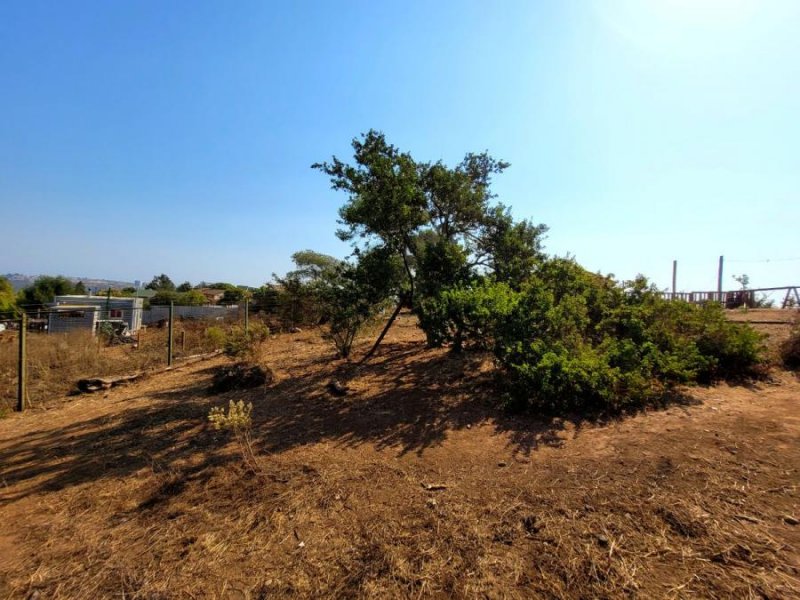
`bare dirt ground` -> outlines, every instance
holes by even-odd
[[[396,597],[575,598],[800,598],[800,414],[800,379],[778,370],[771,381],[743,387],[716,386],[689,390],[680,404],[606,422],[507,416],[495,409],[491,362],[481,355],[450,356],[445,350],[425,350],[421,334],[407,315],[401,319],[372,363],[350,382],[351,393],[340,399],[329,394],[324,385],[347,368],[315,332],[279,336],[266,344],[261,359],[277,376],[267,388],[208,396],[211,369],[225,359],[199,363],[103,394],[0,420],[0,598],[153,598]],[[207,425],[208,410],[231,399],[254,403],[253,436],[261,465],[257,473],[245,469],[235,441]]]

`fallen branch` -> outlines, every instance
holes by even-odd
[[[447,489],[447,485],[443,484],[427,483],[421,483],[422,487],[427,491],[439,491]]]
[[[184,366],[220,355],[222,351],[214,351],[214,352],[190,356],[181,360],[180,364],[154,369],[147,371],[141,371],[127,375],[112,377],[85,378],[78,380],[77,385],[79,393],[93,393],[135,381],[146,376],[170,371]]]
[[[89,393],[109,389],[115,386],[133,381],[144,376],[143,371],[129,375],[109,378],[87,378],[79,380],[77,383],[78,390],[83,393]]]

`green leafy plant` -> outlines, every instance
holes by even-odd
[[[209,326],[205,332],[205,338],[212,349],[221,349],[224,347],[227,336],[223,328],[218,326]]]
[[[512,405],[557,412],[566,410],[617,411],[656,399],[671,387],[680,384],[757,376],[763,361],[763,338],[748,325],[728,321],[722,308],[716,302],[702,306],[663,300],[643,278],[620,285],[611,278],[589,273],[572,261],[561,259],[546,260],[534,277],[520,292],[513,309],[498,325],[495,349],[498,360],[504,371],[509,400]]]
[[[518,297],[507,284],[494,282],[488,279],[479,279],[471,284],[441,290],[438,294],[425,297],[419,302],[417,309],[420,325],[426,335],[429,346],[440,346],[446,343],[452,343],[453,352],[459,352],[466,345],[487,349],[492,347],[495,341],[498,323],[507,317],[513,310]]]
[[[256,351],[259,345],[267,339],[269,335],[269,330],[267,326],[262,324],[254,324],[246,331],[242,326],[234,326],[226,335],[224,345],[224,350],[225,354],[233,358],[252,358]]]

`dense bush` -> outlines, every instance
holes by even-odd
[[[247,332],[239,325],[233,326],[227,331],[221,327],[217,326],[208,327],[205,332],[206,341],[208,346],[214,349],[222,349],[226,355],[235,358],[248,357],[256,351],[259,345],[269,337],[269,328],[262,323],[254,322],[250,324]]]
[[[538,272],[519,294],[509,314],[498,322],[495,349],[498,360],[503,368],[510,401],[514,404],[551,411],[572,410],[617,410],[653,399],[674,384],[751,376],[760,363],[763,349],[761,336],[746,325],[727,321],[720,305],[712,304],[701,306],[663,300],[642,278],[623,287],[612,279],[588,273],[571,260],[553,259],[544,262]]]
[[[493,282],[487,279],[481,279],[468,286],[461,286],[443,289],[438,295],[424,297],[416,307],[420,325],[426,335],[428,344],[432,346],[440,346],[445,343],[452,343],[454,351],[460,351],[466,344],[482,348],[490,348],[495,340],[495,332],[499,322],[507,317],[513,309],[518,297],[507,284]]]
[[[791,369],[800,369],[800,318],[798,318],[788,339],[784,341],[780,349],[781,357],[785,367]]]

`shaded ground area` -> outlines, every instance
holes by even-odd
[[[355,375],[314,332],[280,336],[266,344],[261,359],[275,374],[275,381],[263,388],[211,396],[207,392],[218,358],[57,408],[0,419],[0,598],[108,598],[263,598],[284,596],[558,598],[800,597],[800,535],[798,495],[800,480],[800,380],[781,371],[767,384],[692,389],[680,404],[605,423],[511,417],[496,411],[489,358],[474,353],[454,358],[442,350],[426,350],[410,316],[402,318],[374,362]],[[261,466],[256,473],[244,468],[236,441],[206,425],[208,410],[239,398],[254,403],[253,438]],[[335,398],[324,387],[333,376],[348,381],[349,394]]]

